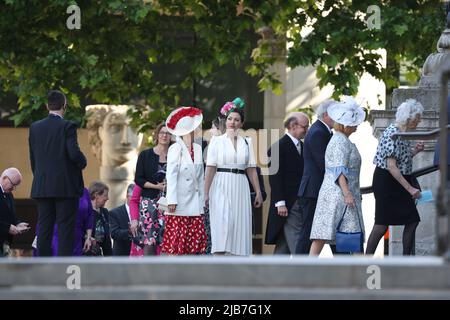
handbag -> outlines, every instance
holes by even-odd
[[[161,193],[160,197],[156,203],[156,205],[158,209],[163,211],[164,212],[168,212],[168,203],[167,199],[165,195],[166,195],[167,185]],[[164,180],[166,181],[165,178]]]
[[[167,210],[168,212],[168,207],[167,198],[165,196],[161,196],[158,200],[157,203],[158,209],[159,209],[166,212]]]
[[[340,228],[347,210],[347,206],[346,206],[343,214],[338,224],[336,232],[336,252],[345,253],[363,253],[363,246],[364,238],[362,230],[363,230],[360,219],[359,215],[357,214],[359,224],[361,232],[340,232]]]
[[[90,249],[84,252],[83,253],[84,256],[102,256],[103,254],[102,248],[101,247],[98,241],[92,241]]]

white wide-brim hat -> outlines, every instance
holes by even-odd
[[[193,107],[180,107],[171,112],[168,117],[166,121],[166,127],[168,131],[172,134],[176,136],[183,136],[188,134],[193,131],[202,123],[203,117],[202,112],[200,109]]]
[[[348,96],[344,96],[341,101],[334,104],[327,109],[327,113],[333,121],[348,127],[349,126],[357,126],[362,123],[365,119],[365,112],[354,99],[353,97]]]

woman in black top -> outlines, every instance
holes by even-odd
[[[89,187],[89,193],[94,213],[94,225],[92,233],[92,239],[91,249],[88,254],[95,255],[112,256],[112,244],[109,223],[109,211],[104,207],[108,199],[109,199],[108,194],[109,189],[107,185],[100,181],[93,181]]]
[[[163,212],[156,207],[156,203],[164,192],[166,187],[165,175],[168,149],[171,143],[171,135],[164,124],[159,124],[154,133],[154,139],[156,146],[142,151],[139,155],[136,168],[135,182],[141,189],[141,197],[139,209],[140,213],[140,226],[143,235],[142,244],[144,248],[144,255],[152,255],[159,254],[159,248],[163,238],[163,231],[165,218]]]

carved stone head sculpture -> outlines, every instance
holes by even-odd
[[[88,136],[90,146],[94,154],[101,164],[100,173],[100,179],[108,184],[110,188],[110,202],[108,203],[110,207],[121,204],[125,201],[126,187],[134,178],[134,174],[136,162],[143,135],[138,133],[130,125],[130,120],[127,115],[128,106],[124,105],[91,105],[86,107]]]
[[[121,166],[124,163],[134,159],[138,153],[138,149],[142,141],[142,134],[138,134],[130,125],[130,121],[127,115],[128,106],[122,105],[91,105],[86,107],[87,117],[87,127],[89,134],[89,142],[94,153],[101,163],[102,166],[113,167]]]

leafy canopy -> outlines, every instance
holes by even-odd
[[[290,0],[127,0],[70,1],[56,0],[0,0],[0,99],[11,93],[16,96],[19,110],[13,117],[15,124],[28,123],[43,116],[46,93],[51,87],[67,93],[70,113],[67,117],[82,121],[85,103],[130,104],[136,106],[131,113],[134,124],[144,131],[152,127],[180,102],[180,93],[191,89],[196,80],[213,81],[217,69],[229,64],[242,68],[243,61],[251,57],[251,64],[246,67],[248,73],[259,78],[260,90],[270,89],[277,93],[281,93],[281,82],[269,68],[278,58],[272,41],[260,41],[254,47],[248,37],[266,27],[273,29],[276,46],[283,47],[288,40],[287,62],[290,67],[316,65],[320,87],[331,83],[335,88],[335,95],[356,93],[361,75],[366,72],[386,82],[389,89],[399,85],[397,72],[401,61],[408,61],[409,79],[414,80],[427,55],[435,50],[435,44],[443,27],[443,9],[439,0],[404,1]],[[364,18],[368,6],[376,4],[381,8],[381,29],[367,29]],[[69,30],[65,23],[70,16],[65,10],[72,4],[77,4],[81,10],[81,30]],[[387,69],[380,65],[376,49],[387,48],[389,61]],[[162,76],[166,66],[180,66],[180,75],[172,77]],[[311,28],[312,32],[304,34],[305,27]]]

